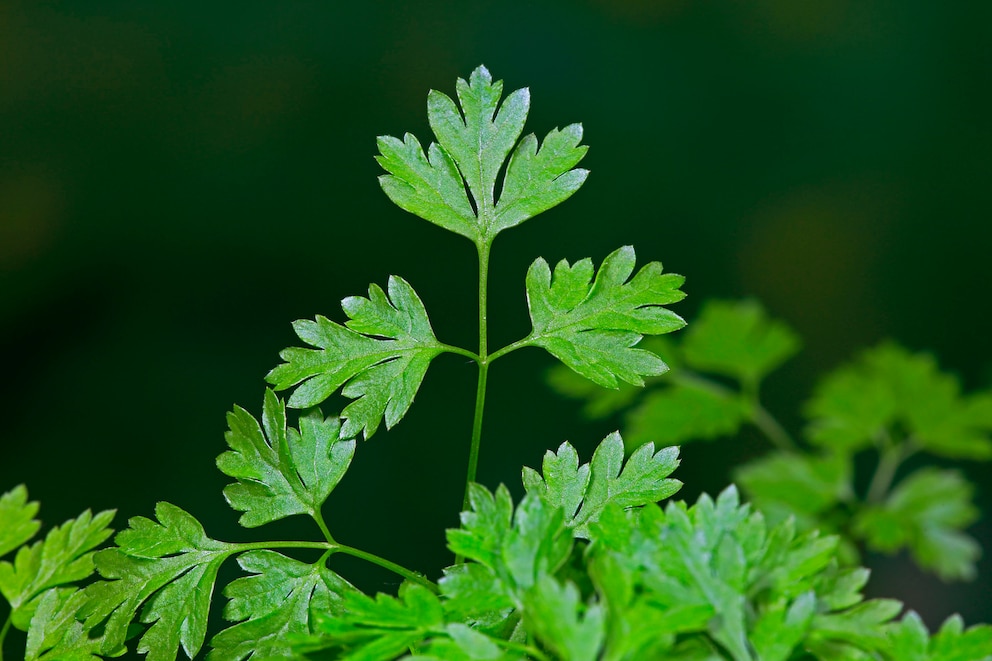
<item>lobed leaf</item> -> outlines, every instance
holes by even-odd
[[[876,443],[880,437],[895,431],[906,433],[916,445],[936,455],[952,458],[992,459],[992,396],[985,392],[969,396],[962,396],[957,380],[938,371],[935,361],[927,354],[913,354],[894,344],[886,343],[865,352],[852,364],[838,369],[823,380],[805,410],[811,421],[807,434],[812,443],[852,452]]]
[[[971,502],[973,486],[957,472],[924,467],[906,478],[895,487],[884,503],[878,506],[868,506],[856,515],[853,526],[854,533],[865,539],[871,548],[890,553],[907,547],[920,566],[932,569],[945,580],[973,578],[975,571],[975,564],[981,552],[979,544],[962,530],[978,518],[978,510]]]
[[[690,367],[731,377],[747,384],[756,384],[766,375],[798,351],[800,346],[798,336],[784,323],[770,319],[761,305],[754,301],[708,301],[684,338],[683,349],[685,361]]]
[[[304,563],[269,550],[242,553],[237,559],[239,566],[252,575],[236,579],[225,588],[224,593],[229,599],[224,611],[225,619],[239,623],[221,631],[210,640],[211,650],[207,657],[208,661],[240,661],[247,659],[293,658],[290,637],[297,634],[309,634],[311,609],[330,615],[342,612],[345,595],[356,590],[353,586],[321,563],[312,564]]]
[[[266,389],[261,426],[250,413],[239,407],[228,414],[229,431],[224,435],[230,449],[217,457],[217,465],[220,470],[237,481],[224,488],[224,495],[231,507],[244,513],[238,522],[245,527],[255,527],[296,514],[315,515],[347,470],[354,455],[355,440],[342,440],[338,418],[324,419],[319,409],[311,411],[299,418],[299,430],[287,427],[285,404],[272,391]]]
[[[90,576],[94,569],[93,559],[94,549],[114,533],[108,526],[115,515],[115,511],[105,511],[93,516],[88,509],[79,516],[51,529],[44,539],[30,546],[22,546],[12,562],[0,562],[0,591],[10,604],[13,611],[12,618],[14,625],[21,629],[26,630],[41,596],[47,589],[80,581]]]
[[[627,414],[625,440],[629,448],[635,448],[649,441],[658,444],[672,445],[694,440],[709,440],[735,434],[748,419],[749,406],[738,397],[689,384],[678,384],[649,392],[638,406]]]
[[[580,467],[574,448],[566,442],[560,446],[557,453],[547,452],[544,459],[543,477],[532,469],[524,467],[523,481],[528,493],[536,495],[553,505],[562,508],[568,524],[576,537],[589,538],[589,525],[595,522],[608,505],[615,504],[623,508],[639,507],[669,497],[681,487],[681,481],[667,478],[678,465],[678,449],[673,447],[665,448],[655,453],[653,443],[642,445],[624,462],[624,443],[618,433],[612,433],[598,446],[590,463]]]
[[[156,506],[157,522],[140,516],[129,519],[129,528],[116,534],[117,547],[100,551],[94,557],[97,569],[106,580],[89,585],[82,591],[86,602],[80,612],[88,629],[104,625],[103,653],[108,654],[123,647],[131,622],[140,616],[140,622],[151,625],[140,638],[136,651],[147,654],[148,661],[175,661],[180,645],[189,658],[194,658],[204,643],[207,619],[215,580],[220,565],[237,547],[210,539],[194,517],[174,505],[162,502]]]
[[[341,612],[335,615],[315,611],[313,625],[314,635],[300,639],[293,649],[299,652],[311,652],[323,650],[336,650],[339,661],[392,661],[407,652],[411,646],[417,644],[434,635],[445,635],[446,625],[441,603],[438,597],[422,586],[405,582],[400,588],[398,598],[379,593],[374,599],[358,591],[345,594]]]
[[[39,598],[30,621],[25,652],[25,661],[100,661],[105,653],[103,649],[104,643],[102,636],[91,636],[82,623],[76,619],[76,613],[83,605],[85,600],[81,592],[73,588],[53,588],[43,593]],[[125,650],[121,649],[109,652],[109,656],[120,656]]]
[[[619,380],[643,386],[645,376],[658,376],[669,368],[655,353],[635,347],[644,335],[658,335],[681,329],[686,324],[683,319],[663,306],[681,300],[685,295],[679,288],[684,281],[682,276],[663,273],[660,262],[649,263],[631,278],[636,260],[633,247],[625,246],[607,256],[593,280],[594,270],[591,260],[585,259],[570,265],[563,259],[556,267],[553,275],[546,261],[539,257],[527,272],[526,287],[533,329],[526,343],[543,347],[573,370],[604,387],[616,388]]]
[[[386,136],[378,138],[379,155],[375,158],[388,174],[379,177],[380,185],[391,200],[405,210],[480,244],[491,241],[496,234],[564,201],[582,185],[588,174],[587,170],[573,169],[588,149],[580,144],[583,130],[578,123],[550,131],[539,148],[536,137],[530,134],[519,141],[529,109],[530,97],[528,89],[517,90],[502,100],[502,81],[494,81],[486,67],[480,66],[473,71],[468,80],[458,79],[456,86],[458,104],[443,93],[433,90],[428,94],[428,119],[438,142],[429,144],[426,154],[420,142],[408,132],[402,140]],[[506,164],[506,172],[498,200],[496,196],[497,178]]]
[[[370,285],[368,297],[347,297],[342,302],[342,307],[349,319],[343,326],[318,315],[315,321],[301,320],[294,323],[297,336],[313,348],[287,348],[279,354],[285,362],[272,370],[266,378],[278,391],[297,386],[287,404],[294,408],[306,408],[319,404],[340,388],[343,395],[354,400],[342,410],[341,438],[353,438],[360,434],[369,439],[384,419],[387,429],[399,422],[410,407],[432,359],[445,350],[435,337],[421,299],[406,281],[392,275],[388,282],[388,295],[376,285]]]
[[[605,638],[605,612],[599,604],[584,605],[574,583],[560,583],[553,578],[545,575],[527,591],[524,599],[525,621],[530,631],[548,648],[555,652],[558,658],[574,661],[593,661],[597,659]]]
[[[41,522],[35,519],[39,506],[37,502],[28,502],[28,493],[25,485],[18,485],[13,489],[0,495],[0,558],[28,541],[37,533],[41,526]]]

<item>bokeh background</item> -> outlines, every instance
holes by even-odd
[[[528,331],[522,276],[533,258],[601,258],[623,243],[688,278],[678,311],[690,319],[707,297],[755,297],[802,333],[805,350],[766,385],[768,405],[797,434],[803,423],[798,411],[819,374],[885,337],[934,354],[970,389],[992,386],[990,249],[992,245],[992,3],[917,0],[759,0],[718,3],[660,0],[219,3],[3,0],[0,4],[0,352],[5,370],[0,397],[0,490],[25,482],[51,525],[84,509],[119,508],[118,526],[166,499],[199,516],[212,536],[233,541],[311,534],[303,521],[243,532],[219,493],[227,480],[213,466],[233,403],[260,411],[264,376],[293,337],[289,321],[320,313],[340,319],[339,300],[395,273],[406,277],[423,297],[442,342],[475,345],[475,254],[469,242],[394,208],[378,188],[374,137],[411,131],[427,142],[426,93],[432,87],[452,94],[455,80],[482,62],[511,89],[529,85],[533,97],[528,129],[540,134],[578,120],[584,124],[591,177],[566,204],[502,236],[493,253],[491,347],[518,339]],[[359,447],[352,469],[329,501],[327,516],[337,538],[435,575],[448,561],[442,530],[457,523],[475,383],[474,366],[450,354],[435,362],[407,419]],[[519,495],[519,468],[568,438],[586,454],[616,423],[590,423],[543,383],[551,358],[529,349],[511,355],[492,369],[479,478],[490,487],[504,481]],[[992,564],[986,556],[975,583],[947,585],[915,571],[905,559],[867,558],[875,572],[874,593],[903,598],[934,626],[956,610],[970,623],[992,619]],[[680,474],[687,498],[723,488],[732,462],[762,449],[748,439],[687,447]],[[992,550],[992,470],[971,465],[986,517],[970,531]],[[342,559],[334,566],[368,589],[394,590],[394,577]]]

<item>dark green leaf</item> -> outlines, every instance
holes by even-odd
[[[972,578],[975,573],[975,563],[981,551],[976,541],[963,532],[964,528],[978,518],[978,511],[971,502],[972,486],[958,472],[924,468],[911,475],[898,484],[882,505],[868,507],[857,514],[853,526],[854,532],[866,540],[872,549],[891,553],[907,546],[915,560],[923,567],[932,569],[945,580]]]
[[[683,343],[684,358],[689,366],[701,370],[728,376],[747,384],[755,384],[799,350],[800,344],[797,335],[783,323],[770,319],[764,309],[756,301],[711,301],[706,303],[699,317],[688,330]]]
[[[627,415],[625,437],[628,447],[635,448],[649,441],[659,445],[672,445],[694,440],[708,440],[736,434],[748,418],[748,406],[736,396],[721,393],[710,389],[680,384],[651,391],[636,408]]]

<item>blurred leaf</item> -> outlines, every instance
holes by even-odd
[[[853,496],[851,490],[852,468],[848,457],[841,455],[826,455],[774,453],[750,462],[735,470],[734,481],[741,485],[752,503],[766,514],[772,522],[779,522],[790,516],[795,516],[807,530],[817,522],[817,515],[839,503],[849,501]]]
[[[979,544],[961,530],[978,518],[978,511],[971,502],[973,487],[958,472],[924,468],[901,481],[881,506],[867,506],[856,515],[853,525],[854,533],[864,538],[872,549],[891,553],[907,547],[919,566],[932,569],[945,580],[972,578],[975,573],[975,563],[980,553]]]
[[[634,248],[626,246],[606,256],[593,282],[594,268],[590,259],[583,259],[570,266],[564,259],[558,263],[553,275],[546,261],[539,257],[529,268],[526,279],[527,297],[533,329],[526,342],[544,348],[570,368],[603,387],[616,388],[619,379],[635,385],[643,385],[645,376],[654,376],[664,373],[668,368],[658,356],[643,349],[634,348],[644,334],[657,335],[681,329],[685,324],[681,317],[661,306],[679,301],[685,296],[679,288],[685,279],[680,275],[663,274],[660,262],[648,263],[631,279],[635,264]]]
[[[811,420],[807,435],[812,442],[835,450],[852,452],[877,442],[881,435],[894,431],[904,433],[917,445],[936,455],[953,458],[992,459],[992,396],[985,392],[970,396],[962,396],[957,380],[939,372],[933,358],[925,354],[912,354],[891,342],[864,352],[854,363],[840,368],[823,380],[805,410]]]
[[[784,323],[770,319],[764,309],[756,301],[708,301],[687,332],[683,344],[684,357],[687,364],[693,368],[734,378],[745,384],[756,384],[766,375],[798,351],[800,347],[798,336]]]
[[[593,661],[599,657],[599,652],[605,638],[603,609],[597,604],[584,605],[577,589],[573,583],[562,584],[549,576],[543,576],[527,592],[524,598],[525,621],[532,634],[560,658],[572,661]]]
[[[694,440],[710,440],[735,434],[749,417],[749,406],[735,395],[716,392],[710,389],[682,383],[651,391],[643,398],[642,402],[627,414],[625,440],[629,448],[635,448],[647,442],[653,442],[658,445],[673,445]]]

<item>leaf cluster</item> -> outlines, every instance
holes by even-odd
[[[981,461],[992,458],[992,391],[964,394],[955,378],[939,370],[931,355],[912,353],[891,342],[882,343],[828,374],[816,387],[804,410],[808,420],[800,445],[760,403],[760,383],[799,349],[798,336],[784,323],[770,318],[756,301],[708,301],[679,342],[669,341],[653,346],[674,367],[642,394],[632,389],[604,393],[558,368],[551,375],[551,384],[563,393],[586,400],[585,413],[594,418],[622,412],[629,448],[647,441],[675,443],[733,437],[747,424],[763,432],[773,448],[766,455],[735,469],[734,476],[752,502],[774,522],[793,516],[802,529],[838,532],[844,540],[844,558],[857,560],[857,544],[874,551],[893,553],[907,549],[919,566],[947,580],[973,578],[980,547],[964,530],[977,519],[978,511],[972,503],[973,487],[958,470],[929,467],[909,468],[908,459],[926,454],[940,459]],[[854,463],[864,454],[873,455],[876,467],[867,489],[857,489]]]
[[[0,630],[0,649],[11,626],[26,631],[26,660],[92,661],[135,651],[153,661],[204,657],[210,661],[330,658],[348,661],[596,660],[785,661],[792,659],[912,661],[992,661],[992,626],[970,627],[952,616],[934,636],[896,601],[862,598],[867,571],[849,564],[842,538],[813,530],[834,507],[851,501],[850,463],[854,453],[876,448],[886,468],[844,531],[886,551],[908,546],[922,563],[949,577],[969,572],[976,548],[961,530],[974,518],[969,485],[951,471],[922,470],[891,486],[896,467],[915,451],[975,459],[992,455],[990,396],[965,396],[927,360],[885,346],[827,380],[809,406],[812,452],[802,453],[759,404],[759,382],[797,349],[796,336],[753,304],[713,304],[678,346],[659,338],[686,325],[668,306],[682,299],[682,279],[653,261],[637,269],[632,247],[615,249],[597,268],[590,259],[533,262],[524,280],[532,328],[526,337],[491,353],[487,344],[486,286],[489,251],[496,235],[567,199],[585,180],[581,125],[521,137],[531,98],[526,88],[502,98],[502,85],[482,66],[457,84],[457,102],[433,90],[428,97],[428,119],[437,140],[424,149],[414,136],[379,138],[382,189],[398,206],[473,241],[479,254],[480,336],[478,352],[438,341],[423,303],[410,284],[398,276],[342,301],[344,323],[321,316],[293,324],[305,347],[287,348],[270,374],[259,418],[240,406],[231,411],[217,468],[232,480],[222,492],[243,527],[253,529],[294,515],[311,519],[316,539],[230,543],[210,537],[197,517],[176,505],[161,501],[152,517],[134,516],[106,548],[113,512],[82,513],[33,542],[41,526],[23,485],[0,496],[0,570],[0,591],[10,610]],[[354,460],[358,441],[397,424],[408,411],[432,361],[444,352],[469,357],[480,369],[461,526],[446,533],[455,560],[438,581],[335,539],[324,517],[328,500]],[[616,389],[591,399],[596,412],[617,410],[638,400],[626,387],[658,382],[675,365],[664,389],[652,389],[632,415],[635,444],[611,433],[584,464],[568,442],[545,454],[540,470],[523,468],[524,496],[516,502],[503,484],[493,491],[475,482],[487,372],[494,360],[523,347],[542,347],[564,364],[556,383],[588,395],[588,385]],[[656,504],[677,492],[678,450],[647,439],[652,433],[665,443],[730,434],[749,422],[791,451],[745,467],[737,476],[759,507],[742,505],[735,487],[695,503]],[[347,554],[392,571],[404,580],[397,594],[365,594],[327,566],[333,554]],[[226,627],[210,632],[209,616],[216,591],[223,593]],[[233,559],[243,575],[218,587],[221,566]],[[349,402],[328,417],[317,407],[339,393]],[[852,396],[854,388],[870,391],[871,407]]]

